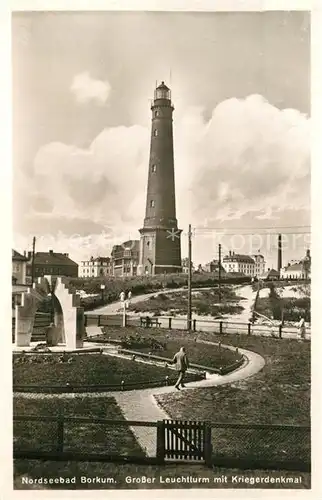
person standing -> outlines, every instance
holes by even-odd
[[[300,334],[300,339],[303,340],[305,339],[306,328],[305,325],[305,321],[303,317],[301,317],[299,322],[298,325],[299,330]]]
[[[183,384],[184,380],[185,374],[189,366],[189,363],[187,355],[184,347],[181,347],[179,351],[174,355],[172,362],[172,364],[176,364],[176,368],[179,374],[178,377],[177,381],[174,387],[178,390],[180,390],[180,384],[184,389],[185,385]]]

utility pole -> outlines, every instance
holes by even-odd
[[[192,290],[191,292],[192,284],[192,247],[191,249],[192,243],[191,241],[192,239],[191,224],[189,224],[188,237],[188,301],[187,322],[187,330],[190,332],[192,329]]]
[[[35,251],[36,237],[33,237],[32,257],[31,275],[31,286],[33,286],[35,278]]]
[[[218,290],[219,304],[221,301],[221,244],[219,244],[218,249],[219,256],[218,259],[219,268],[218,269]]]

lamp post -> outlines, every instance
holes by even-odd
[[[189,224],[188,237],[188,298],[187,319],[187,328],[188,332],[191,332],[192,326],[192,245],[191,241],[192,237],[191,224]]]
[[[100,286],[101,292],[101,299],[102,303],[104,302],[104,298],[105,284],[101,284]]]

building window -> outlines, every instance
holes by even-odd
[[[150,202],[150,207],[153,208],[155,207],[155,202],[156,201],[152,200]]]
[[[153,134],[155,137],[158,136],[158,131],[156,128],[153,133]]]
[[[149,248],[150,244],[150,241],[147,241],[147,245]]]
[[[160,114],[158,110],[156,110],[154,114],[155,117],[158,117]]]
[[[154,163],[152,166],[152,172],[155,173],[157,169],[157,167]]]

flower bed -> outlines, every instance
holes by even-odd
[[[40,390],[46,386],[50,387],[47,392],[55,392],[55,388],[60,392],[59,387],[63,387],[65,393],[78,386],[78,392],[84,392],[91,389],[87,386],[93,386],[93,390],[122,390],[122,381],[124,381],[124,388],[134,388],[165,385],[166,376],[170,383],[174,382],[175,372],[169,368],[142,363],[131,360],[99,354],[68,355],[66,361],[59,363],[59,356],[53,354],[49,355],[52,362],[43,363],[46,355],[42,354],[27,355],[28,362],[22,363],[13,363],[13,380],[14,390],[23,390],[31,386],[31,392]]]
[[[151,333],[142,328],[137,328],[131,332],[131,328],[106,327],[102,329],[104,333],[96,337],[91,337],[91,341],[95,342],[96,340],[109,342],[109,338],[120,341],[126,345],[125,348],[134,350],[145,353],[172,359],[174,355],[181,347],[185,347],[190,362],[192,363],[217,369],[225,367],[232,364],[241,359],[240,353],[217,346],[212,346],[199,342],[200,334],[189,334],[185,331],[169,330],[171,331],[154,329]]]

